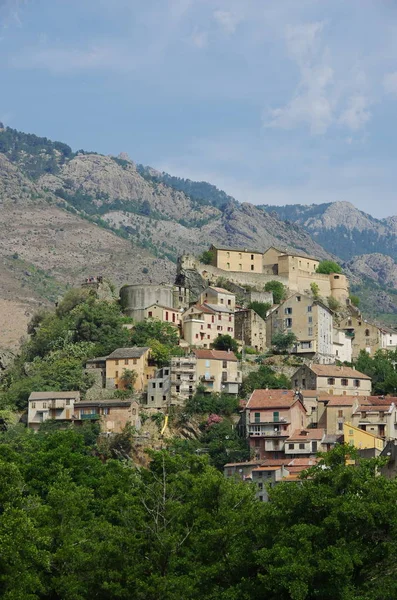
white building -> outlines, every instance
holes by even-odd
[[[381,348],[386,350],[390,350],[394,351],[397,347],[397,331],[393,329],[385,327],[381,327],[380,330],[381,344]]]
[[[352,338],[346,334],[345,330],[337,329],[333,329],[333,352],[336,361],[352,363]]]

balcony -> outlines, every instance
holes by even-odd
[[[271,429],[267,429],[261,428],[260,431],[253,431],[251,427],[249,430],[249,436],[252,437],[275,438],[273,437],[280,438],[288,438],[289,436],[288,432],[279,430],[280,431],[272,431]]]
[[[80,414],[80,420],[96,420],[101,418],[101,415],[98,413],[91,413],[89,414]]]
[[[211,376],[213,375],[209,376],[202,376],[200,377],[200,381],[205,382],[211,382],[215,381],[215,376]]]

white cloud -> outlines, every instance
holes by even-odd
[[[228,34],[233,34],[236,30],[237,26],[241,20],[239,16],[232,12],[227,10],[216,10],[213,14],[214,18],[224,31]]]
[[[340,116],[339,121],[340,124],[345,125],[352,131],[358,131],[368,122],[371,116],[369,109],[369,101],[363,96],[359,95],[349,98],[347,107]]]
[[[190,37],[190,40],[193,45],[198,48],[203,48],[207,46],[208,38],[208,34],[206,33],[208,32],[195,30]]]
[[[386,92],[387,93],[392,94],[397,96],[397,71],[393,72],[392,72],[385,75],[383,81],[383,85]]]

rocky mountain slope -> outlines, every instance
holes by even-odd
[[[363,254],[378,253],[388,255],[397,261],[397,216],[390,217],[385,219],[377,219],[359,210],[348,202],[336,202],[324,204],[314,205],[262,206],[265,211],[285,221],[299,225],[312,235],[314,239],[330,252],[335,251],[335,239],[338,239],[338,256],[346,261]]]
[[[296,210],[296,223],[284,221],[275,213],[247,203],[240,203],[208,183],[183,180],[136,164],[124,155],[113,157],[80,151],[75,153],[65,144],[4,128],[0,126],[0,300],[4,307],[0,314],[0,345],[13,345],[24,332],[27,321],[38,306],[53,302],[68,286],[75,285],[89,275],[102,274],[118,285],[126,283],[173,281],[177,256],[184,252],[199,254],[212,243],[265,249],[271,245],[307,253],[322,258],[330,258],[335,244],[328,251],[322,247],[323,236],[310,229],[305,221],[301,227]],[[388,227],[397,231],[397,223],[391,219]]]

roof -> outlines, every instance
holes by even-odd
[[[292,390],[274,390],[258,389],[253,391],[247,403],[246,408],[251,409],[261,408],[265,409],[278,408],[290,408],[298,401],[300,401],[300,396]]]
[[[230,295],[235,295],[234,293],[221,287],[209,286],[209,287],[205,289],[210,289],[216,291],[214,292]],[[205,290],[204,291],[205,293]]]
[[[301,395],[304,399],[309,398],[314,398],[316,399],[321,397],[322,398],[326,398],[331,397],[331,395],[325,392],[320,391],[316,390],[300,390]]]
[[[216,246],[217,245],[213,244],[210,246],[216,250],[223,250],[237,252],[241,252],[259,254],[263,254],[261,251],[244,248],[240,248],[224,246]]]
[[[86,360],[86,363],[103,362],[109,357],[105,356],[102,356],[104,357],[97,357]]]
[[[194,312],[198,312],[199,313],[203,312],[206,313],[211,314],[214,312],[207,304],[203,305],[197,304],[192,305],[194,306],[189,307],[185,313],[183,313],[183,316],[194,314]],[[190,310],[192,309],[196,309],[195,310],[188,313],[189,309]]]
[[[29,397],[29,401],[39,400],[58,399],[67,399],[80,398],[80,391],[41,391],[39,392],[32,392]]]
[[[299,429],[294,431],[287,441],[294,441],[315,440],[322,440],[325,433],[325,429],[319,428],[317,429]]]
[[[107,359],[113,359],[134,358],[139,358],[147,352],[151,348],[147,347],[133,347],[129,348],[118,348],[107,357]]]
[[[234,314],[234,310],[231,309],[223,305],[218,305],[212,304],[205,302],[205,306],[210,308],[213,312],[222,312],[230,314]]]
[[[331,407],[336,406],[334,407],[345,406],[352,406],[359,400],[361,403],[363,397],[355,396],[332,396],[327,405],[327,407]]]
[[[310,368],[317,376],[350,378],[370,380],[371,378],[367,375],[358,371],[355,369],[350,367],[342,366],[328,365],[312,364],[307,368]]]
[[[222,360],[237,362],[237,358],[233,352],[229,351],[225,351],[206,349],[194,349],[193,352],[197,359]]]
[[[253,468],[253,472],[258,471],[275,471],[282,467],[282,465],[279,466],[277,465],[273,466],[260,466],[254,469]]]
[[[133,402],[138,403],[134,400],[109,399],[105,400],[89,401],[80,401],[75,403],[74,406],[75,408],[90,407],[105,407],[109,406],[109,407],[113,406],[130,407]]]
[[[393,407],[395,406],[393,402],[389,402],[391,403],[381,405],[367,404],[360,405],[356,410],[354,414],[356,414],[362,412],[370,413],[372,412],[376,413],[377,412],[391,412]]]
[[[262,464],[263,461],[259,461],[261,460],[257,461],[249,461],[245,462],[229,463],[225,464],[224,467],[241,467],[256,466]]]
[[[158,307],[175,312],[183,312],[179,309],[175,308],[164,305],[157,303],[152,303],[152,304],[146,307],[145,310],[147,310],[150,308],[154,307]]]

